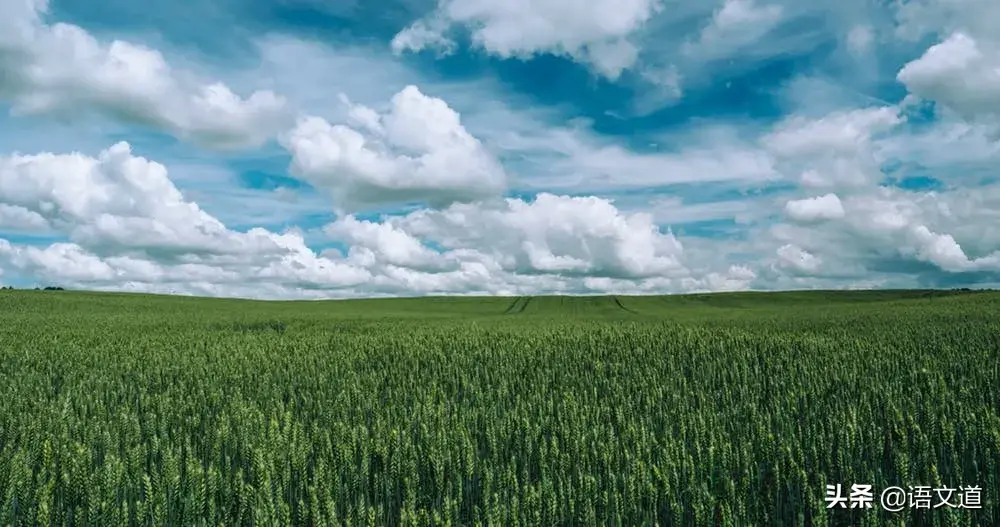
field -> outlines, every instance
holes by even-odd
[[[0,525],[733,525],[882,525],[997,526],[1000,518],[1000,293],[923,291],[754,293],[661,297],[442,298],[311,302],[266,302],[48,291],[0,291]],[[889,485],[980,486],[982,509],[880,510],[879,493]],[[826,484],[873,484],[874,509],[825,509]]]

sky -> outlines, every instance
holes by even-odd
[[[1000,74],[1000,3],[993,0],[589,0],[391,0],[371,4],[351,0],[180,0],[139,3],[123,0],[0,0],[0,266],[0,285],[274,299],[440,295],[647,294],[750,290],[995,287],[1000,281]]]

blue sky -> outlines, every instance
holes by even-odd
[[[566,0],[407,0],[385,3],[301,0],[167,2],[0,0],[0,95],[0,283],[263,298],[317,298],[433,294],[664,293],[756,289],[997,286],[1000,266],[1000,191],[995,172],[1000,151],[1000,39],[988,21],[1000,19],[1000,4],[985,0],[834,1],[748,0],[595,0],[584,5]]]

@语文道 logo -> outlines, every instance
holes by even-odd
[[[922,486],[909,486],[905,488],[897,486],[887,486],[878,493],[871,484],[852,484],[849,493],[845,493],[842,484],[827,484],[825,500],[828,509],[838,508],[869,509],[879,506],[888,512],[897,512],[907,508],[918,509],[958,508],[969,509],[981,509],[981,486],[942,487]]]

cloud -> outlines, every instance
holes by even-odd
[[[991,226],[998,220],[990,209],[999,189],[989,178],[999,150],[995,105],[999,104],[1000,84],[992,76],[1000,65],[997,39],[979,20],[996,6],[978,2],[906,2],[898,11],[897,36],[910,39],[934,33],[940,41],[902,66],[895,77],[911,94],[899,104],[832,112],[819,116],[787,116],[759,141],[776,159],[776,170],[799,182],[798,197],[785,202],[785,218],[790,221],[750,230],[752,252],[772,246],[776,252],[772,263],[761,276],[771,284],[843,284],[845,280],[862,279],[863,283],[931,286],[972,285],[1000,271],[1000,239]],[[848,38],[856,53],[871,45],[875,31],[863,26],[863,34],[852,32]],[[931,181],[928,189],[906,186],[906,179]],[[828,193],[817,196],[813,189],[824,188]],[[937,102],[936,109],[923,101]]]
[[[992,173],[994,164],[1000,157],[1000,143],[997,139],[995,126],[988,123],[969,123],[957,118],[946,118],[937,121],[934,125],[918,130],[908,130],[883,139],[878,145],[880,155],[886,159],[904,160],[948,179],[956,183],[975,184],[984,176]]]
[[[833,112],[817,119],[799,116],[791,116],[777,125],[775,130],[764,137],[763,142],[766,147],[780,156],[810,156],[829,153],[844,154],[853,154],[869,145],[874,135],[891,129],[903,121],[896,107],[877,107],[875,108]]]
[[[160,52],[143,46],[119,40],[104,44],[78,26],[63,23],[47,24],[41,18],[47,11],[47,3],[21,0],[0,0],[5,20],[0,26],[4,36],[0,38],[0,97],[10,100],[16,115],[52,114],[67,118],[94,113],[122,121],[161,130],[200,144],[218,148],[240,148],[260,145],[292,122],[284,98],[269,91],[256,91],[244,99],[220,82],[203,82],[190,73],[173,69]]]
[[[40,214],[24,207],[0,203],[0,229],[7,231],[36,232],[45,231],[49,229],[49,222]]]
[[[995,22],[1000,16],[1000,4],[992,0],[910,0],[895,4],[896,35],[904,39],[915,41],[929,34],[936,35],[964,32],[983,37],[996,37]]]
[[[472,248],[490,256],[510,272],[531,273],[541,272],[625,278],[634,278],[687,273],[681,261],[683,247],[671,233],[661,231],[646,213],[622,214],[610,201],[596,197],[571,197],[542,193],[533,200],[507,199],[501,204],[490,207],[485,204],[456,204],[443,211],[418,211],[398,220],[398,224],[413,234],[431,240],[447,249],[454,250]]]
[[[754,0],[726,0],[721,8],[717,9],[709,22],[702,30],[697,40],[686,43],[682,48],[683,53],[696,60],[713,60],[730,56],[739,49],[756,42],[777,26],[782,19],[784,10],[781,5],[775,4],[758,5]]]
[[[684,136],[666,136],[659,140],[670,148],[658,147],[641,153],[587,130],[537,123],[535,127],[492,136],[491,146],[506,157],[516,159],[513,170],[531,174],[518,180],[519,188],[535,191],[611,194],[621,191],[690,183],[725,183],[745,187],[762,185],[778,178],[773,157],[755,145],[739,137],[738,129],[724,126],[686,129]]]
[[[367,125],[359,112],[381,116],[393,111],[391,100],[415,78],[420,80],[420,92],[442,99],[460,116],[460,125],[502,163],[506,187],[520,191],[544,191],[579,194],[594,193],[606,195],[620,190],[681,183],[726,181],[749,186],[775,177],[771,158],[746,139],[748,133],[737,125],[717,122],[697,123],[669,136],[650,138],[662,146],[642,152],[624,146],[620,137],[605,136],[587,123],[568,121],[561,108],[554,109],[533,103],[490,78],[444,81],[407,68],[403,62],[378,58],[354,49],[343,50],[278,39],[268,39],[263,46],[267,67],[253,75],[277,79],[282,93],[290,94],[311,116],[321,116],[331,127],[339,125],[363,135],[366,147],[398,158],[399,149]],[[338,185],[352,186],[353,176],[346,170],[337,172]],[[294,55],[301,68],[280,64],[280,57]],[[491,192],[484,188],[463,198],[480,198]],[[360,72],[347,78],[334,73],[343,69]],[[335,190],[322,173],[320,187]],[[319,122],[317,138],[326,136],[326,126]],[[339,92],[351,97],[347,104],[337,102]],[[359,183],[377,195],[383,190]],[[374,197],[392,203],[400,198]],[[320,157],[329,157],[325,150]]]
[[[758,275],[748,267],[734,265],[722,272],[712,272],[696,277],[692,276],[680,278],[659,277],[638,281],[626,280],[603,277],[593,277],[584,279],[582,285],[585,290],[592,294],[631,294],[635,295],[654,294],[664,291],[672,291],[688,293],[721,292],[743,291],[751,288]]]
[[[228,228],[175,188],[164,166],[133,155],[123,142],[92,158],[82,154],[13,155],[0,159],[0,218],[20,218],[23,224],[65,234],[69,240],[40,247],[5,241],[0,248],[0,266],[7,272],[68,286],[271,298],[416,294],[524,294],[593,292],[648,293],[787,287],[840,287],[863,284],[912,284],[913,271],[888,269],[892,262],[926,266],[920,273],[945,283],[946,277],[1000,271],[1000,235],[991,228],[1000,218],[1000,186],[937,192],[893,189],[870,177],[865,183],[818,195],[801,188],[734,201],[694,203],[675,197],[658,200],[654,206],[626,207],[600,196],[568,196],[542,192],[531,198],[485,199],[369,219],[346,215],[327,225],[321,233],[341,249],[314,252],[301,232],[274,233],[257,227],[242,233]],[[815,152],[833,149],[844,163],[864,166],[874,150],[906,154],[907,135],[882,136],[872,130],[895,130],[893,109],[873,110],[848,118],[843,111],[814,118],[799,117],[777,123],[748,153],[795,167],[828,162]],[[681,238],[659,225],[742,217],[744,239]],[[396,121],[366,107],[350,105],[348,112],[356,129],[377,137],[389,137]],[[399,149],[421,148],[433,133],[399,137],[392,143]],[[785,143],[789,130],[813,132]],[[773,215],[783,206],[788,223]],[[829,134],[837,121],[846,129]],[[952,134],[958,145],[969,138]],[[778,174],[794,180],[795,172]]]
[[[376,263],[398,267],[421,270],[438,271],[456,268],[455,261],[428,247],[419,239],[393,224],[359,220],[352,216],[345,217],[325,227],[324,232],[333,238],[350,244],[349,257],[353,260],[361,261],[371,264]]]
[[[798,174],[798,183],[811,188],[839,188],[862,187],[878,181],[883,177],[880,163],[873,140],[892,130],[905,121],[898,107],[884,106],[846,111],[835,111],[817,118],[795,115],[785,118],[760,139],[760,145],[776,157],[775,166],[786,174]]]
[[[790,270],[793,274],[808,275],[815,273],[823,263],[821,259],[797,246],[790,244],[780,246],[777,251],[779,268]]]
[[[649,214],[620,212],[611,201],[596,197],[572,197],[541,193],[533,200],[490,200],[473,204],[455,203],[442,210],[424,209],[375,221],[345,215],[325,227],[324,235],[346,247],[346,255],[335,248],[318,253],[307,246],[303,233],[295,231],[276,233],[257,227],[244,232],[232,230],[191,202],[174,186],[163,165],[133,155],[128,143],[117,143],[94,158],[80,153],[16,155],[0,158],[0,201],[5,218],[17,218],[66,236],[66,240],[40,246],[0,239],[0,268],[15,275],[71,287],[94,289],[185,293],[264,298],[378,295],[382,294],[479,293],[485,294],[676,289],[705,290],[747,287],[754,275],[748,268],[702,269],[694,273],[685,266],[683,245],[669,232],[657,227]]]
[[[969,169],[995,162],[1000,146],[986,135],[984,127],[944,118],[920,127],[907,127],[906,105],[839,111],[813,117],[802,115],[785,117],[759,139],[760,146],[774,157],[776,170],[786,178],[797,181],[799,187],[787,193],[798,196],[784,200],[784,221],[751,223],[745,231],[745,243],[722,242],[728,254],[760,261],[756,287],[842,287],[848,283],[898,287],[968,285],[982,279],[975,273],[996,273],[1000,268],[1000,236],[992,227],[998,218],[991,208],[1000,196],[1000,186],[970,179]],[[886,181],[890,169],[905,177],[914,169],[928,168],[941,184],[934,189],[899,188]],[[755,207],[768,207],[777,200],[757,201]],[[760,254],[775,251],[770,263]],[[828,188],[825,194],[815,195],[814,188]]]
[[[631,208],[637,210],[649,212],[658,224],[673,225],[682,225],[688,223],[707,222],[732,219],[735,223],[747,224],[760,219],[770,213],[766,210],[770,202],[762,203],[762,199],[749,196],[743,196],[739,199],[722,200],[718,199],[711,199],[707,201],[692,203],[686,203],[684,199],[669,194],[667,197],[650,199],[646,196],[640,196]]]
[[[862,24],[852,27],[849,31],[846,37],[848,48],[851,52],[857,55],[861,55],[869,51],[875,39],[874,31],[871,26]]]
[[[469,201],[498,195],[505,189],[506,177],[503,169],[482,144],[465,129],[458,113],[451,109],[443,100],[425,95],[412,84],[395,95],[387,112],[380,114],[373,109],[351,104],[350,117],[354,127],[339,124],[333,125],[318,117],[303,118],[292,131],[282,137],[281,142],[292,156],[292,173],[316,187],[330,192],[337,206],[344,210],[354,210],[365,205],[421,201],[440,207],[458,201]]]
[[[791,200],[786,203],[785,211],[789,218],[798,222],[808,223],[827,220],[834,220],[843,218],[845,213],[841,203],[836,194],[830,193],[825,195],[817,197],[799,200]]]
[[[489,0],[442,0],[434,12],[398,33],[392,42],[392,49],[398,53],[409,50],[416,51],[433,46],[446,51],[455,45],[447,34],[455,25],[468,30],[475,45],[500,58],[524,58],[543,53],[566,56],[590,65],[601,75],[614,79],[636,62],[639,50],[630,39],[661,7],[659,0],[596,0],[583,5],[566,0],[556,0],[497,2]]]
[[[964,192],[953,191],[945,193],[910,191],[888,187],[872,187],[863,192],[856,192],[834,205],[834,195],[789,202],[788,213],[797,224],[777,224],[770,229],[776,243],[783,244],[778,253],[780,267],[793,270],[797,273],[819,274],[821,261],[825,275],[836,277],[850,270],[849,275],[870,275],[891,262],[917,262],[927,264],[944,275],[988,271],[1000,271],[1000,251],[996,250],[999,241],[991,226],[995,215],[980,209],[970,209],[962,201],[967,199]],[[990,188],[987,193],[990,200],[996,199],[999,189]],[[980,255],[970,254],[969,249]]]
[[[455,51],[456,43],[444,34],[448,29],[447,24],[440,18],[426,20],[418,20],[397,34],[391,42],[391,48],[397,55],[407,51],[419,52],[425,49],[436,49],[440,55],[448,55]]]
[[[916,0],[899,4],[896,13],[896,36],[914,41],[932,35],[937,41],[920,55],[906,63],[896,74],[896,80],[906,86],[914,99],[937,102],[938,108],[954,114],[969,123],[998,125],[1000,114],[997,108],[1000,103],[1000,35],[996,31],[994,22],[1000,15],[1000,4],[987,0],[971,0],[959,2],[939,0]]]
[[[44,220],[55,232],[65,234],[70,240],[42,248],[5,243],[3,253],[13,267],[47,277],[78,282],[108,283],[199,280],[211,275],[222,282],[267,279],[280,283],[303,283],[318,288],[357,284],[369,278],[366,270],[319,257],[306,247],[300,234],[277,234],[258,228],[245,232],[232,231],[193,202],[187,201],[171,182],[163,165],[132,155],[128,143],[118,143],[94,158],[81,154],[58,154],[17,155],[0,158],[0,200],[7,209],[19,211],[21,216]]]
[[[943,199],[934,193],[913,193],[897,190],[884,189],[869,196],[855,196],[846,206],[849,229],[851,233],[871,243],[883,243],[894,249],[896,254],[934,265],[946,272],[964,272],[976,270],[1000,270],[1000,252],[996,251],[977,258],[970,258],[952,234],[939,231],[935,224],[947,229],[953,214],[947,204],[953,196],[947,196]],[[987,224],[976,222],[981,230],[988,228]],[[938,214],[931,213],[936,207]]]
[[[110,247],[159,252],[212,254],[216,252],[254,254],[269,245],[269,241],[257,233],[239,234],[232,232],[193,203],[186,201],[169,179],[165,166],[132,155],[128,143],[117,143],[94,158],[79,154],[46,154],[0,157],[0,201],[20,212],[20,216],[32,218],[68,235],[71,239],[92,248]]]
[[[265,263],[255,260],[248,261],[168,263],[137,256],[99,256],[73,243],[56,243],[43,248],[16,244],[0,238],[0,260],[15,271],[47,282],[74,288],[170,293],[181,293],[214,296],[235,296],[251,298],[278,298],[327,296],[351,286],[367,282],[372,277],[365,270],[315,256],[290,243],[288,254],[281,259]]]
[[[907,87],[910,92],[925,99],[936,101],[955,111],[965,119],[975,121],[986,115],[995,118],[1000,115],[1000,44],[978,41],[965,33],[954,33],[942,42],[931,47],[919,58],[905,65],[898,73],[897,79]]]

